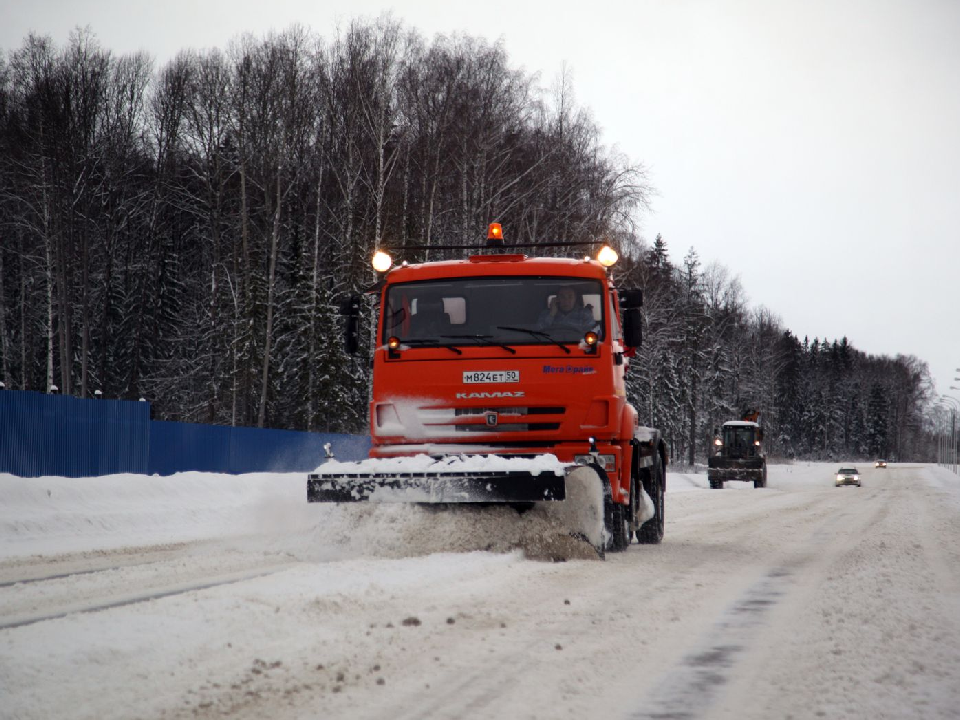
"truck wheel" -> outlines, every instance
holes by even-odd
[[[659,454],[655,454],[653,465],[644,479],[643,484],[644,489],[653,501],[655,509],[655,516],[640,526],[636,533],[637,541],[642,544],[658,544],[662,541],[664,534],[665,502],[665,481],[662,463]]]
[[[605,489],[604,506],[604,523],[607,534],[605,550],[612,552],[620,552],[626,550],[630,543],[630,531],[627,522],[627,508],[620,504],[612,501],[608,494],[609,491]]]
[[[603,487],[604,517],[604,528],[606,532],[605,545],[604,550],[614,552],[622,552],[630,545],[631,535],[628,523],[629,517],[629,508],[613,501],[612,496],[611,482],[606,472],[596,464],[593,468],[602,481]]]
[[[588,467],[594,470],[601,482],[603,489],[603,517],[605,536],[601,547],[596,550],[603,559],[605,552],[619,552],[624,550],[629,546],[631,537],[628,521],[629,517],[629,508],[613,501],[611,483],[608,474],[598,465],[592,464]]]
[[[711,489],[723,489],[723,481],[721,480],[710,478],[709,483]]]

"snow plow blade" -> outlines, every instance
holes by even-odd
[[[602,469],[560,462],[551,454],[535,456],[452,456],[434,457],[423,455],[388,458],[374,458],[357,462],[328,461],[307,477],[307,501],[314,503],[358,503],[459,504],[485,512],[487,508],[513,506],[536,531],[527,539],[543,554],[545,547],[564,547],[559,556],[579,557],[585,544],[594,557],[604,557],[605,539],[604,485],[607,481]]]
[[[708,460],[708,479],[724,481],[729,480],[744,481],[754,481],[763,479],[763,458],[733,458],[711,457]]]
[[[535,475],[525,471],[440,472],[408,472],[375,474],[312,474],[308,476],[307,495],[308,502],[352,502],[473,503],[517,503],[565,500],[565,476],[543,472]]]

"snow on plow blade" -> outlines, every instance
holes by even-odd
[[[307,497],[309,502],[333,502],[492,503],[538,502],[564,500],[566,467],[551,456],[532,458],[507,458],[496,456],[462,457],[458,456],[436,459],[420,455],[416,457],[373,459],[355,463],[328,462],[307,478]]]

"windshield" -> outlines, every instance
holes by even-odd
[[[752,426],[723,426],[723,443],[729,454],[742,456],[755,454],[756,429]]]
[[[603,338],[603,291],[600,281],[574,278],[537,276],[533,277],[480,277],[397,284],[388,289],[384,308],[383,341],[395,336],[405,343],[428,345],[503,344],[510,345],[572,343],[579,342],[590,329]]]

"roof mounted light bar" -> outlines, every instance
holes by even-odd
[[[499,223],[491,223],[488,227],[487,242],[482,245],[476,244],[454,245],[425,245],[419,244],[398,246],[395,250],[404,251],[437,250],[494,250],[498,254],[508,248],[511,251],[517,248],[594,248],[601,246],[596,259],[603,267],[609,268],[619,260],[619,254],[607,244],[600,240],[577,241],[530,242],[505,245],[502,228]],[[374,270],[381,274],[386,272],[393,266],[393,258],[380,248],[372,259]],[[524,255],[516,255],[517,259],[522,259]],[[590,257],[584,257],[584,261],[589,261]]]
[[[605,244],[602,240],[592,240],[594,241],[549,242],[534,242],[510,244],[509,246],[500,245],[496,246],[485,244],[453,245],[404,245],[396,247],[399,250],[463,250],[488,249],[492,247],[525,248],[554,247],[592,247]]]

